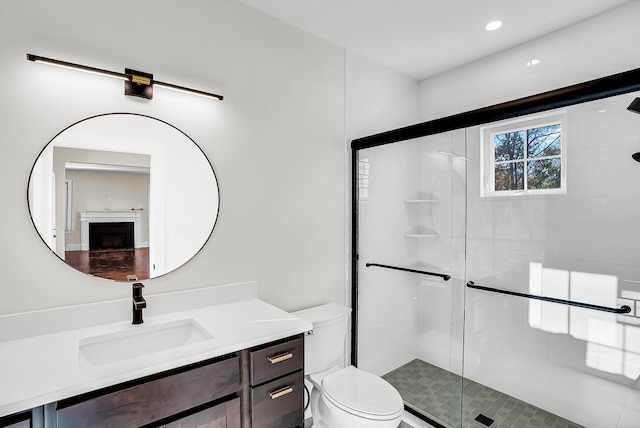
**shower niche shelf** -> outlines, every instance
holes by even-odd
[[[417,194],[416,197],[405,200],[405,204],[416,204],[431,203],[435,203],[440,202],[440,200],[432,195],[430,194]]]
[[[430,238],[439,237],[438,233],[430,229],[424,228],[417,228],[417,229],[407,232],[404,236],[408,238]]]
[[[441,202],[438,198],[433,196],[432,194],[418,192],[415,196],[408,199],[404,201],[407,207],[413,209],[418,209],[425,204],[429,204]],[[414,229],[408,232],[403,235],[407,238],[436,238],[440,235],[435,231],[431,229],[424,227],[419,226]]]
[[[412,204],[431,203],[435,203],[440,201],[437,199],[408,199],[410,200],[405,200],[405,203],[408,204]]]

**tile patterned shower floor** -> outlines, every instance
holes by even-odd
[[[404,401],[412,407],[425,413],[432,419],[448,427],[477,428],[486,428],[487,425],[475,420],[480,414],[492,419],[491,428],[584,428],[579,425],[510,396],[454,374],[418,359],[416,359],[382,376],[399,391]],[[459,406],[461,391],[463,395],[463,410],[461,416]],[[457,408],[457,413],[451,410]]]

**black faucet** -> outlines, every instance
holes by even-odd
[[[145,286],[141,283],[134,283],[132,289],[133,294],[132,297],[133,305],[132,324],[143,324],[142,309],[146,307],[146,302],[142,295],[142,288]]]

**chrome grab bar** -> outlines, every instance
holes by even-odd
[[[556,303],[579,307],[613,313],[622,314],[631,313],[631,308],[625,304],[619,308],[613,308],[597,305],[550,297],[527,294],[508,290],[504,290],[485,286],[477,285],[472,281],[468,281],[466,285],[471,288],[493,292],[498,293],[539,300]]]
[[[389,269],[402,271],[433,276],[439,277],[446,281],[451,279],[451,275],[430,272],[413,269],[406,268],[380,264],[374,263],[366,263],[365,266],[368,267],[380,267]]]

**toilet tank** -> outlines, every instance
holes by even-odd
[[[313,333],[305,336],[305,374],[311,374],[320,372],[337,365],[343,366],[342,361],[344,356],[346,335],[351,308],[334,303],[330,303],[298,311],[292,314],[313,323]]]

